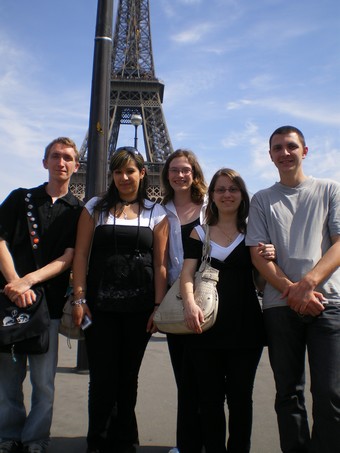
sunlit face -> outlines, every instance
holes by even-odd
[[[236,184],[227,176],[222,175],[217,178],[213,193],[212,194],[212,198],[216,206],[219,211],[232,212],[237,212],[239,207],[242,200],[242,194],[240,190]]]
[[[172,188],[175,192],[189,190],[193,182],[193,170],[191,165],[188,160],[185,156],[180,156],[182,157],[177,157],[173,159],[170,163],[168,172],[168,176],[169,182]]]
[[[284,174],[294,172],[301,168],[302,161],[307,156],[308,148],[303,145],[297,133],[295,131],[287,134],[277,134],[272,137],[271,146],[269,153],[273,162],[278,169],[280,173]]]
[[[73,148],[68,146],[61,143],[55,143],[50,150],[46,159],[43,160],[44,168],[48,170],[50,179],[56,180],[62,182],[67,181],[71,178],[72,174],[78,170],[79,166],[79,162],[76,161],[76,154]]]
[[[112,173],[112,177],[119,193],[120,197],[124,200],[129,200],[134,199],[137,197],[140,181],[144,178],[145,174],[145,169],[139,170],[134,161],[130,159],[127,164],[119,169],[115,169]]]

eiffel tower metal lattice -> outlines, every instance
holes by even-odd
[[[108,160],[116,148],[117,144],[120,126],[124,124],[131,124],[131,115],[136,114],[141,116],[147,167],[150,185],[149,190],[150,199],[161,199],[160,182],[160,175],[164,162],[173,150],[162,108],[164,85],[155,75],[152,47],[150,21],[149,0],[119,0],[114,34],[111,67],[109,118]],[[86,163],[88,147],[87,135],[80,149],[81,157],[81,169],[71,180],[71,189],[78,197],[83,198],[85,190]]]

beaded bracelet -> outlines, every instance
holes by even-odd
[[[84,299],[80,298],[82,299],[77,299],[72,301],[71,304],[73,306],[78,306],[84,304],[88,303],[87,302],[86,299]]]

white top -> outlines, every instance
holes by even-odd
[[[164,207],[167,214],[168,219],[169,223],[169,249],[168,272],[168,282],[171,286],[179,276],[182,269],[184,258],[184,253],[182,241],[181,228],[181,224],[174,204],[171,199]],[[203,222],[206,206],[206,202],[204,202],[200,212],[200,223],[204,223]]]
[[[145,199],[144,203],[147,209],[142,209],[140,213],[140,217],[139,222],[140,226],[149,226],[152,231],[155,226],[163,220],[166,215],[164,208],[158,203],[153,202]],[[108,217],[105,212],[101,212],[99,216],[97,221],[96,226],[101,225],[110,225],[117,224],[115,225],[138,226],[138,216],[134,219],[115,218],[113,214],[109,213]],[[92,198],[86,203],[85,207],[92,217],[94,211],[94,207],[98,202],[100,198],[96,196]],[[151,210],[152,206],[154,208]]]
[[[238,235],[230,245],[226,246],[222,246],[218,244],[210,239],[210,243],[211,249],[210,256],[222,262],[228,257],[237,246],[241,243],[245,236],[243,233],[239,233]],[[198,224],[195,229],[201,241],[204,242],[205,232],[202,226]]]

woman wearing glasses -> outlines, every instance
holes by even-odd
[[[170,155],[164,166],[161,177],[164,198],[163,199],[163,205],[166,211],[170,226],[169,245],[168,278],[169,285],[172,285],[174,281],[178,278],[182,268],[184,255],[183,251],[185,243],[194,227],[202,223],[205,209],[205,196],[207,188],[201,168],[194,153],[188,150],[179,149]],[[182,373],[184,349],[186,340],[186,336],[181,335],[167,334],[169,352],[177,386],[179,388]],[[180,430],[178,425],[177,438],[181,436]],[[177,449],[173,448],[170,453],[176,453]],[[180,411],[181,405],[179,401],[178,407]]]
[[[186,323],[195,335],[188,335],[186,347],[180,398],[185,400],[187,391],[196,386],[201,425],[201,434],[206,453],[246,453],[250,451],[250,442],[252,422],[252,393],[256,370],[260,359],[265,339],[261,308],[257,296],[253,280],[253,270],[249,250],[245,245],[246,222],[249,208],[249,199],[245,184],[240,175],[231,169],[223,168],[215,173],[209,186],[205,222],[210,228],[211,250],[211,264],[219,270],[219,281],[217,286],[219,297],[219,308],[216,322],[211,329],[203,333],[200,326],[204,318],[202,311],[195,302],[193,296],[193,285],[194,275],[200,263],[205,232],[203,226],[196,226],[186,244],[183,268],[181,275],[181,293],[183,298]],[[181,422],[183,431],[189,434],[179,444],[180,453],[200,453],[200,446],[191,434],[190,401],[184,407],[188,409],[188,413],[183,412]],[[261,245],[258,251],[269,259],[275,259],[275,251],[272,245]],[[228,432],[229,436],[226,449],[226,424],[224,408],[225,398],[228,406],[229,414]]]
[[[113,153],[109,167],[113,178],[108,190],[102,197],[94,197],[86,204],[79,221],[74,261],[74,298],[73,317],[78,326],[87,315],[93,322],[85,332],[86,346],[88,354],[90,378],[89,391],[89,404],[88,453],[99,453],[103,452],[122,453],[135,452],[138,441],[138,432],[135,414],[138,374],[147,343],[154,329],[152,320],[154,311],[163,298],[167,288],[168,224],[164,208],[148,200],[146,195],[147,177],[143,157],[135,148],[123,147]]]

